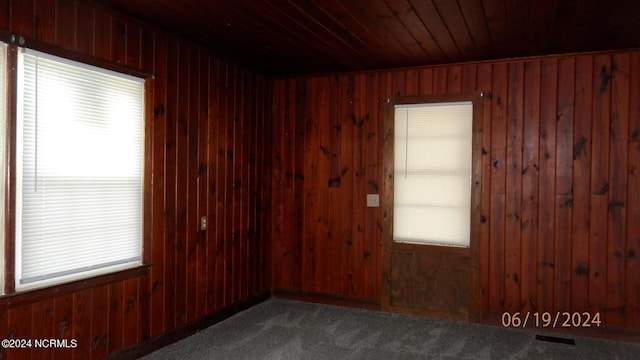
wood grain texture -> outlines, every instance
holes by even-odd
[[[312,282],[287,287],[276,279],[277,274],[301,270],[305,279],[323,279],[329,273],[350,273],[356,263],[353,258],[334,255],[349,253],[349,248],[330,239],[343,229],[341,218],[352,219],[353,225],[364,223],[363,250],[370,256],[382,259],[380,226],[385,220],[384,212],[356,200],[364,193],[380,193],[382,201],[390,200],[381,185],[385,167],[383,110],[387,98],[407,94],[421,95],[484,91],[483,126],[480,264],[481,309],[486,314],[499,314],[505,311],[596,311],[615,327],[638,328],[638,295],[636,278],[639,241],[638,225],[629,219],[638,214],[637,195],[631,190],[638,182],[638,157],[640,137],[638,67],[638,51],[548,57],[457,65],[356,73],[353,96],[345,97],[338,84],[351,81],[352,74],[324,76],[286,77],[274,80],[274,104],[295,104],[296,112],[274,112],[274,139],[282,139],[284,129],[291,129],[294,122],[307,121],[305,144],[293,145],[302,173],[296,173],[305,190],[302,199],[305,219],[312,218],[298,233],[272,233],[273,248],[303,246],[314,257],[302,256],[299,265],[290,262],[274,271],[274,287],[289,291],[335,295],[331,288]],[[345,295],[358,299],[380,301],[380,285],[387,286],[389,280],[364,257],[364,272],[353,272],[351,279],[330,275],[343,284],[329,284],[338,288],[363,287],[369,291]],[[326,180],[343,168],[359,169],[361,152],[365,154],[367,181],[351,183],[351,189],[332,187]],[[356,124],[363,120],[365,142],[358,141],[358,134],[348,146],[331,151],[344,134],[344,123],[338,133],[334,119],[348,117],[354,112]],[[325,204],[317,197],[333,191],[354,200],[337,207],[333,194]],[[285,171],[273,155],[273,181]],[[272,193],[274,209],[284,203],[280,190]],[[294,217],[294,207],[284,205],[283,219]],[[304,86],[304,95],[280,89]],[[274,252],[273,263],[284,264],[281,253]],[[328,267],[317,268],[317,259],[328,260]],[[332,168],[333,154],[339,154],[340,163]],[[317,223],[326,212],[333,221]],[[332,84],[338,86],[327,94],[324,89]],[[327,155],[317,148],[327,143]],[[394,289],[410,294],[410,289]],[[352,138],[360,129],[353,128]],[[385,273],[393,276],[390,266]]]
[[[19,306],[9,305],[0,312],[0,330],[27,338],[44,338],[77,339],[79,347],[68,350],[51,349],[33,354],[34,358],[101,358],[174,330],[180,325],[193,322],[264,291],[270,287],[268,273],[269,220],[270,162],[271,140],[271,79],[220,58],[208,50],[125,16],[119,15],[91,2],[67,0],[43,0],[29,1],[0,1],[0,29],[24,36],[29,44],[45,44],[49,50],[64,49],[88,61],[106,62],[150,75],[146,88],[148,105],[146,151],[148,156],[145,185],[146,233],[150,237],[144,254],[151,264],[149,274],[80,289],[63,296],[39,294],[35,300],[21,299]],[[208,230],[200,230],[200,216],[208,216]],[[32,356],[10,351],[3,354],[11,357]]]

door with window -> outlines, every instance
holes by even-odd
[[[385,160],[385,225],[382,309],[389,311],[463,320],[476,320],[480,315],[480,295],[478,258],[480,210],[481,114],[481,95],[399,97],[389,103],[386,119]]]

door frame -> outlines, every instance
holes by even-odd
[[[412,314],[416,315],[461,320],[473,322],[480,322],[482,318],[480,268],[481,226],[483,217],[481,213],[482,187],[483,119],[483,92],[462,94],[454,94],[399,96],[387,99],[384,120],[384,144],[383,167],[384,174],[383,191],[383,200],[382,293],[381,306],[383,311]],[[406,104],[454,102],[457,101],[471,101],[473,109],[472,130],[472,150],[470,243],[469,247],[454,247],[434,245],[398,243],[393,241],[394,177],[394,147],[395,105]],[[468,308],[468,314],[461,314],[398,306],[391,303],[392,289],[391,279],[392,273],[392,257],[394,253],[420,253],[428,257],[439,258],[450,256],[458,258],[468,258],[469,279],[467,304]]]

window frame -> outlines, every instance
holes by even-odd
[[[4,291],[0,296],[0,310],[17,305],[47,298],[54,294],[58,296],[101,285],[148,275],[150,270],[151,218],[151,149],[152,139],[151,135],[152,123],[153,75],[146,72],[58,47],[35,40],[28,39],[4,32],[0,32],[0,41],[7,43],[6,96],[6,141],[4,174],[5,178],[5,186],[3,190],[5,195],[4,212],[4,241],[3,245],[4,273]],[[143,133],[142,216],[141,265],[131,268],[98,275],[87,276],[76,280],[16,291],[15,285],[16,207],[17,195],[16,176],[17,162],[16,149],[18,94],[18,53],[21,48],[26,48],[72,61],[98,67],[126,75],[143,78]]]
[[[385,147],[383,160],[384,172],[384,210],[385,215],[383,220],[384,242],[386,248],[403,249],[408,250],[415,246],[438,248],[448,252],[469,256],[477,263],[480,238],[480,229],[482,221],[481,207],[482,191],[482,154],[483,104],[484,92],[456,94],[418,95],[405,95],[387,99],[387,105],[385,109]],[[395,105],[459,102],[471,101],[473,110],[472,121],[471,187],[470,230],[469,246],[465,247],[445,245],[436,243],[397,242],[393,240],[394,208],[394,183],[395,161]]]

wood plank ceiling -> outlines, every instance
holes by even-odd
[[[94,0],[107,6],[207,46],[223,56],[268,74],[283,75],[378,69],[550,54],[640,47],[640,1],[636,0],[179,0]]]

